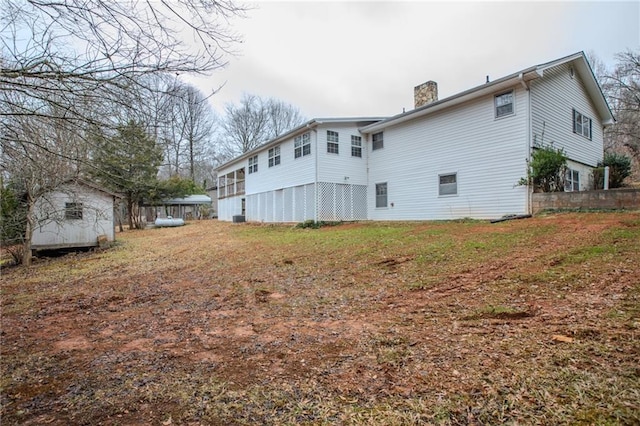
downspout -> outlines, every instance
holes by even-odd
[[[533,149],[531,139],[532,128],[531,109],[531,95],[530,88],[525,81],[523,73],[518,74],[518,79],[523,88],[524,88],[527,95],[527,128],[526,147],[527,157],[526,159],[527,169],[530,162],[532,149]],[[527,184],[526,210],[528,214],[532,214],[532,200],[533,188]],[[527,171],[528,174],[528,168]]]

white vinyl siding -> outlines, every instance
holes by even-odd
[[[543,77],[532,81],[530,85],[532,116],[532,142],[538,146],[542,144],[547,145],[553,142],[554,147],[564,149],[569,159],[593,167],[603,159],[603,132],[602,125],[597,112],[585,90],[580,76],[576,73],[572,79],[569,66],[566,64],[544,71]],[[592,120],[590,139],[581,134],[575,132],[573,110]]]
[[[350,155],[338,155],[327,153],[325,148],[327,141],[323,139],[327,137],[326,127],[320,126],[317,131],[318,141],[318,146],[322,148],[318,150],[317,161],[318,171],[317,178],[318,182],[326,182],[356,185],[367,185],[367,166],[366,161],[362,161],[362,158],[356,157]],[[343,135],[357,134],[358,131],[356,125],[352,123],[332,123],[331,130]],[[362,155],[366,156],[366,150],[363,150]]]
[[[369,215],[371,220],[405,220],[448,219],[468,217],[491,219],[508,214],[527,214],[527,187],[515,185],[526,174],[527,144],[527,93],[518,85],[514,89],[514,115],[508,119],[495,120],[494,93],[449,109],[445,109],[414,120],[384,129],[384,156],[374,155],[369,156]],[[376,182],[386,182],[394,190],[387,209],[375,209],[375,186]],[[449,174],[456,172],[457,196],[439,196],[439,176]]]
[[[42,248],[59,246],[76,247],[93,246],[97,245],[97,238],[102,235],[106,236],[108,241],[115,241],[114,216],[114,205],[112,196],[84,185],[68,184],[57,191],[47,194],[45,198],[38,199],[35,204],[36,225],[32,237],[32,248]]]

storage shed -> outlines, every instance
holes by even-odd
[[[116,202],[120,197],[116,194],[87,181],[79,179],[65,183],[41,197],[35,202],[36,222],[31,242],[32,250],[51,250],[69,248],[91,247],[115,241],[115,210]]]

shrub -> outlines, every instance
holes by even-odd
[[[556,192],[563,191],[564,187],[564,175],[566,168],[567,157],[563,149],[556,149],[551,145],[538,148],[534,150],[528,163],[529,166],[527,178],[522,178],[519,183],[522,185],[533,185],[534,191],[549,192]]]
[[[599,189],[604,188],[604,169],[607,165],[609,168],[609,188],[618,188],[622,186],[625,179],[631,175],[631,159],[626,155],[615,153],[605,153],[603,161],[598,163],[598,167],[594,169],[593,173],[595,188]]]

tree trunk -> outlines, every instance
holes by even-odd
[[[133,203],[132,196],[131,194],[127,194],[127,212],[128,218],[129,230],[133,230],[134,228],[133,215]]]
[[[32,240],[34,225],[35,221],[34,218],[35,201],[30,193],[28,193],[26,202],[27,204],[27,210],[26,219],[24,240],[23,244],[22,263],[25,266],[31,266],[32,260],[31,240]]]

